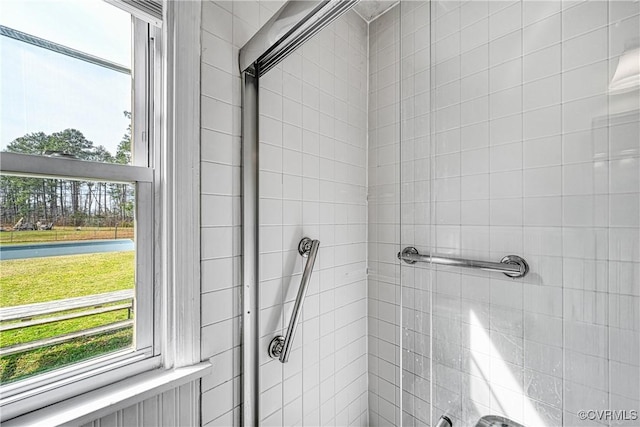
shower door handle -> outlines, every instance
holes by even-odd
[[[320,240],[315,240],[305,237],[299,242],[298,249],[300,255],[307,258],[300,285],[287,331],[286,336],[278,335],[270,342],[268,351],[271,358],[278,358],[281,363],[286,363],[289,357],[304,301],[310,281],[311,276],[320,244]]]

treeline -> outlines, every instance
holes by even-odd
[[[128,226],[133,224],[134,204],[133,185],[126,184],[12,176],[1,175],[0,180],[0,220],[3,226],[11,228],[22,219],[21,224],[52,224],[62,226]],[[131,130],[130,125],[113,155],[103,146],[96,146],[79,131],[75,129],[68,129],[48,135],[42,132],[30,133],[13,141],[7,146],[6,151],[15,153],[63,156],[85,160],[110,163],[129,164],[131,159]],[[131,114],[124,112],[129,118]]]

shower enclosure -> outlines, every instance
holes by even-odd
[[[239,53],[243,79],[243,244],[244,266],[243,319],[243,420],[245,425],[516,426],[639,425],[640,394],[640,4],[636,1],[475,1],[382,1],[288,1]],[[271,341],[285,336],[296,318],[288,361],[268,355]],[[321,242],[312,270],[297,248],[304,236]]]

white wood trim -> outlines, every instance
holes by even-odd
[[[134,301],[135,307],[135,348],[148,348],[154,346],[154,317],[158,315],[154,308],[158,307],[154,298],[156,286],[162,286],[158,283],[154,283],[154,242],[155,238],[154,231],[154,216],[153,183],[139,182],[136,185],[135,226],[136,263],[135,274],[135,289],[136,297]]]
[[[0,170],[2,174],[9,174],[25,176],[34,176],[53,177],[122,183],[143,182],[153,182],[153,170],[147,167],[96,162],[73,159],[4,152],[0,156]]]
[[[147,22],[155,26],[160,27],[162,24],[162,19],[151,11],[143,7],[136,6],[135,2],[124,0],[103,0],[106,2],[129,13],[134,16]]]
[[[7,386],[16,390],[6,390],[10,397],[5,397],[4,389],[1,401],[0,419],[4,427],[5,421],[25,414],[32,411],[36,411],[48,405],[53,405],[63,400],[76,397],[140,373],[161,367],[161,359],[157,357],[150,357],[144,352],[124,354],[119,353],[103,357],[98,363],[94,360],[65,368],[57,372],[47,373]],[[55,382],[45,380],[52,378],[62,378]],[[12,391],[19,393],[11,395]],[[83,368],[91,368],[84,371]]]
[[[167,390],[160,394],[152,396],[142,401],[82,425],[82,427],[125,427],[148,426],[200,426],[199,406],[197,402],[200,398],[200,381],[196,380],[172,389]]]
[[[191,366],[170,370],[155,370],[131,377],[119,382],[64,401],[3,423],[3,427],[29,426],[34,427],[47,427],[71,425],[77,426],[117,411],[169,390],[194,381],[210,373],[212,369],[212,365],[208,361]]]
[[[132,18],[133,46],[133,56],[132,79],[133,90],[132,103],[132,139],[131,143],[132,161],[133,165],[147,167],[151,165],[149,155],[150,150],[149,146],[153,144],[149,130],[153,106],[151,100],[152,94],[149,85],[152,80],[153,66],[150,61],[152,55],[149,28],[149,24],[141,19]]]
[[[152,104],[151,109],[153,115],[150,119],[153,125],[149,128],[149,139],[155,143],[150,145],[149,160],[153,166],[155,175],[153,201],[154,216],[153,229],[154,236],[158,236],[153,243],[153,261],[154,265],[153,272],[154,291],[153,300],[156,311],[154,318],[153,338],[155,355],[161,354],[164,337],[164,331],[162,327],[162,317],[160,313],[162,306],[162,298],[164,281],[163,244],[164,221],[162,217],[164,196],[163,191],[162,169],[163,165],[162,161],[164,138],[163,130],[164,126],[164,82],[163,77],[164,52],[162,28],[152,27],[149,32],[152,40],[149,47],[153,52],[153,73],[150,73],[152,80],[150,87],[153,91],[153,95],[150,100]]]
[[[155,225],[161,237],[155,242],[157,250],[156,289],[161,299],[160,314],[162,329],[155,338],[162,336],[162,357],[148,357],[158,351],[149,349],[123,357],[120,363],[112,363],[106,356],[97,368],[72,376],[72,371],[96,361],[61,369],[66,379],[52,383],[48,373],[11,388],[30,391],[6,398],[2,396],[2,418],[7,419],[36,411],[12,420],[10,425],[56,425],[85,419],[89,421],[207,374],[210,370],[191,366],[200,361],[200,154],[200,33],[201,6],[199,2],[165,0],[162,43],[156,42],[154,47],[162,56],[162,81],[162,102],[164,113],[160,148],[152,153],[154,168],[104,164],[57,158],[41,158],[11,153],[0,155],[0,168],[13,172],[16,168],[11,160],[19,159],[21,174],[29,174],[32,169],[31,162],[46,162],[38,165],[37,172],[59,177],[103,179],[114,182],[140,182],[155,183],[154,199],[160,208]],[[157,375],[157,370],[134,377],[130,376],[162,366],[195,370],[186,376],[183,369],[165,371],[189,380],[166,379],[156,386],[134,387],[141,379]],[[69,176],[71,162],[82,171]],[[37,383],[45,384],[39,389],[31,388]]]
[[[162,351],[166,366],[181,367],[200,361],[200,134],[200,35],[201,3],[192,1],[165,1],[163,23],[165,92],[164,97],[166,114],[163,150],[163,229],[164,241],[162,258],[165,265],[163,295],[163,306],[165,337]]]

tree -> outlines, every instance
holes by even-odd
[[[133,189],[131,185],[127,184],[114,184],[112,188],[112,195],[117,204],[118,216],[121,221],[133,217],[133,204],[129,200],[133,200]],[[132,156],[131,144],[132,140],[131,135],[132,129],[130,121],[125,133],[118,145],[115,157],[115,162],[121,164],[130,164]],[[125,117],[130,120],[132,116],[130,112],[124,111]]]
[[[73,225],[84,225],[88,219],[97,218],[104,219],[108,222],[132,220],[133,211],[131,202],[133,193],[130,185],[59,179],[0,176],[0,221],[4,224],[14,225],[22,216],[26,222],[34,224],[38,221],[57,222],[62,219],[65,225],[69,219]],[[115,157],[103,146],[96,146],[77,129],[68,129],[48,135],[42,132],[30,133],[16,139],[7,146],[6,151],[16,153],[41,155],[54,153],[89,161],[128,164],[131,158],[131,125],[129,125],[118,146]],[[124,112],[126,118],[131,118],[130,112]]]
[[[132,129],[131,124],[131,117],[132,117],[130,112],[124,111],[123,113],[128,120],[129,118],[129,124],[126,131],[118,145],[115,157],[115,162],[121,164],[131,164],[131,157],[132,153],[131,148],[131,133]]]
[[[65,211],[65,187],[70,188],[71,214],[76,224],[83,214],[80,208],[80,195],[82,183],[74,180],[41,179],[29,178],[18,178],[10,181],[14,184],[8,189],[18,193],[21,207],[17,211],[23,214],[27,211],[27,216],[32,223],[42,219],[46,221],[54,220]],[[78,129],[67,129],[62,131],[47,135],[42,132],[30,133],[11,142],[6,151],[27,154],[39,154],[56,153],[66,155],[85,160],[90,160],[97,155],[93,145]],[[99,153],[107,152],[102,146]],[[60,199],[60,206],[57,204]]]
[[[4,224],[13,225],[21,218],[34,225],[37,221],[72,223],[74,225],[84,225],[87,220],[99,219],[99,222],[128,221],[132,220],[132,189],[127,185],[88,181],[10,176],[0,176],[0,221]],[[128,126],[114,157],[104,146],[96,146],[77,129],[68,129],[48,135],[43,132],[29,133],[12,141],[7,147],[6,151],[16,153],[41,155],[53,153],[84,160],[108,163],[129,163],[131,158],[131,126]],[[125,116],[130,118],[131,114],[125,111]]]
[[[78,159],[86,160],[90,160],[95,150],[92,142],[86,139],[84,135],[79,131],[75,129],[67,129],[63,131],[54,133],[50,136],[47,148],[50,151],[73,156]]]
[[[3,210],[3,217],[9,213],[11,217],[11,222],[23,217],[29,222],[35,222],[38,215],[48,219],[48,214],[46,206],[47,196],[51,189],[53,180],[42,180],[34,178],[18,177],[8,177],[2,176]],[[7,151],[28,154],[41,154],[46,151],[49,143],[49,136],[41,132],[28,134],[13,141],[7,146]],[[55,183],[53,183],[54,191],[55,193]]]
[[[8,145],[6,151],[11,152],[29,154],[43,154],[48,149],[50,137],[42,132],[28,134],[22,137],[17,138]]]

